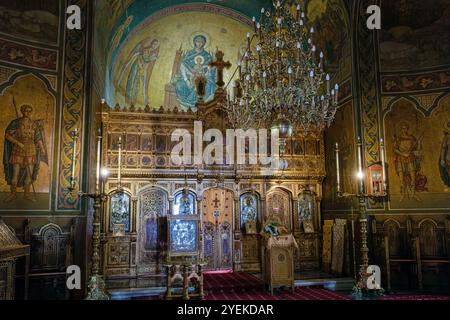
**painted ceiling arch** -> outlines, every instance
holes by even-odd
[[[193,104],[193,98],[189,99],[189,90],[183,85],[186,92],[186,100],[180,103],[179,98],[167,97],[168,93],[167,85],[177,86],[173,81],[176,64],[176,52],[181,50],[184,56],[193,46],[193,33],[202,33],[207,41],[205,48],[207,52],[201,59],[204,65],[217,48],[225,52],[227,59],[235,65],[241,40],[250,29],[252,16],[259,16],[262,7],[268,8],[272,6],[271,0],[217,0],[197,1],[169,0],[165,1],[133,0],[98,0],[96,4],[98,15],[96,19],[96,47],[94,54],[99,70],[106,75],[104,82],[104,95],[109,106],[134,104],[138,109],[146,106],[172,108],[176,106],[185,109]],[[318,29],[317,46],[323,50],[333,73],[338,70],[342,74],[337,77],[342,79],[351,73],[350,25],[347,7],[343,0],[311,0],[306,2],[309,20]],[[154,64],[148,63],[147,70],[133,68],[132,64],[126,65],[137,51],[144,47],[151,48],[147,59],[153,54],[153,58],[158,57]],[[140,71],[147,83],[136,84],[136,77],[129,74]],[[193,67],[196,62],[191,61]]]

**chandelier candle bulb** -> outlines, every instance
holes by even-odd
[[[326,74],[327,90],[327,95],[331,94],[330,93],[330,75],[328,74]]]
[[[290,87],[292,84],[292,74],[293,72],[291,67],[289,65],[288,71],[289,83]]]

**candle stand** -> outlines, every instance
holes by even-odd
[[[353,289],[353,294],[360,299],[369,299],[375,296],[383,294],[384,290],[379,283],[374,283],[371,279],[372,273],[368,273],[369,265],[369,249],[367,244],[368,218],[366,205],[369,200],[379,201],[383,202],[388,199],[384,155],[384,145],[382,139],[380,146],[382,167],[382,177],[376,176],[376,186],[381,182],[383,188],[378,188],[376,192],[373,192],[373,188],[369,186],[371,192],[367,192],[364,182],[365,173],[362,168],[362,146],[360,138],[358,138],[358,170],[357,174],[358,182],[358,192],[353,194],[342,192],[340,182],[339,149],[338,143],[336,143],[336,150],[337,190],[337,197],[344,198],[355,197],[358,201],[358,205],[360,229],[360,262],[358,272]]]

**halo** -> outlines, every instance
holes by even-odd
[[[190,40],[189,45],[192,46],[194,45],[194,38],[199,35],[200,35],[206,38],[206,42],[204,48],[205,50],[210,46],[211,42],[211,36],[207,33],[203,31],[197,31],[193,33],[192,33],[190,37],[189,38]]]
[[[202,66],[204,64],[204,60],[205,60],[203,56],[199,55],[197,55],[194,59],[195,63],[198,57],[199,59],[200,57],[201,63]]]

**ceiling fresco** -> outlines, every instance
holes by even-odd
[[[384,71],[401,70],[407,70],[432,67],[450,64],[450,55],[448,54],[450,47],[450,38],[448,34],[450,27],[450,0],[412,0],[392,1],[384,0],[381,5],[382,13],[382,29],[380,33],[380,54],[381,66]]]
[[[186,109],[195,105],[194,89],[190,79],[194,69],[207,73],[206,67],[217,49],[223,50],[227,59],[235,66],[246,33],[251,30],[251,16],[259,16],[262,7],[271,8],[272,2],[265,0],[221,0],[193,1],[172,0],[160,1],[138,0],[97,0],[96,5],[96,37],[94,55],[95,63],[105,75],[103,84],[106,101],[111,106],[132,104],[140,109],[148,105],[153,108],[175,108]],[[347,10],[342,0],[312,0],[307,2],[307,11],[310,22],[315,25],[317,32],[317,46],[325,53],[326,63],[331,70],[338,70],[346,76],[351,73],[351,59],[349,23]],[[215,90],[215,74],[209,74],[209,95]],[[188,75],[183,69],[182,65],[190,65]],[[196,40],[203,42],[197,48]],[[224,74],[227,81],[230,75]]]

